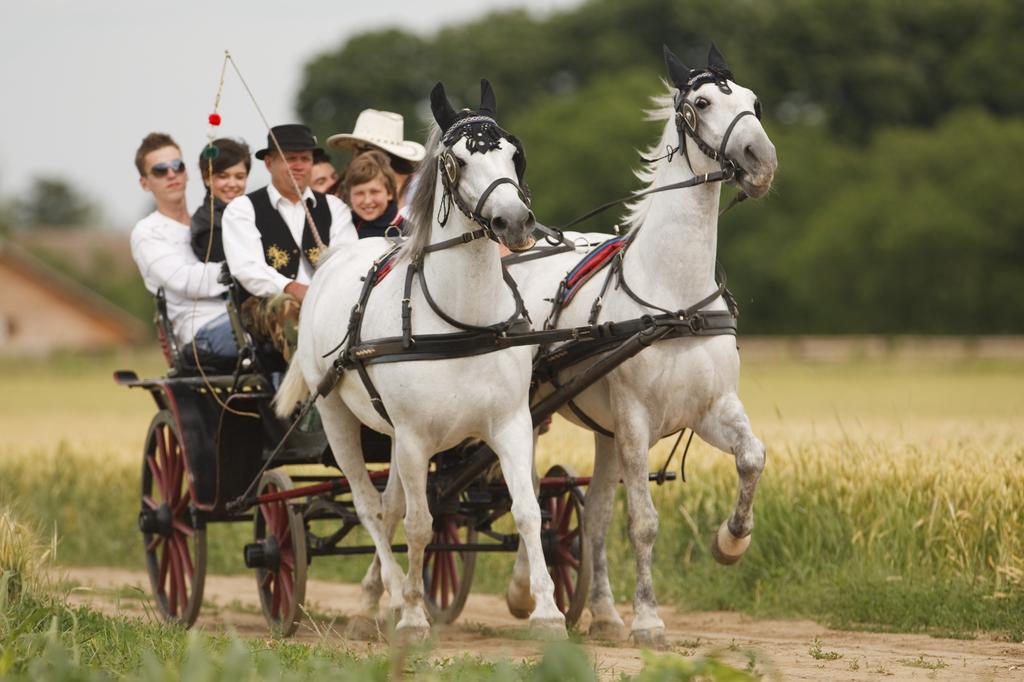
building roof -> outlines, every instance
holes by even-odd
[[[53,268],[9,240],[0,238],[0,267],[14,272],[41,290],[73,307],[76,311],[109,329],[124,343],[136,343],[148,337],[147,330],[144,324],[126,311],[86,286]]]

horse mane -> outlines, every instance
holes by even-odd
[[[673,148],[678,142],[676,127],[668,124],[675,117],[674,100],[675,88],[666,81],[661,79],[666,92],[651,97],[651,107],[645,111],[645,120],[666,122],[659,141],[640,154],[647,158],[657,158],[665,155],[667,148]],[[623,222],[631,229],[635,229],[642,225],[648,214],[654,195],[648,195],[626,205],[627,212]],[[667,158],[650,164],[644,164],[633,172],[643,184],[641,191],[651,188],[662,167],[669,162]]]
[[[435,188],[438,178],[438,159],[442,150],[442,133],[436,123],[431,123],[426,146],[427,155],[420,164],[415,176],[415,190],[409,204],[407,238],[399,253],[399,258],[413,260],[419,257],[423,250],[428,244],[431,235],[435,209],[434,202]]]

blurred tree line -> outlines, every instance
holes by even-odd
[[[362,34],[307,64],[297,109],[321,136],[351,130],[358,112],[367,107],[399,111],[407,118],[407,136],[422,139],[429,112],[426,96],[435,81],[444,80],[455,105],[476,106],[481,75],[495,84],[501,122],[525,142],[537,215],[548,224],[560,224],[596,205],[639,187],[631,171],[640,164],[636,150],[653,143],[661,125],[643,120],[650,96],[662,92],[661,43],[667,44],[691,66],[703,66],[710,40],[717,42],[740,83],[756,91],[764,104],[766,129],[778,148],[780,167],[772,195],[740,205],[721,220],[719,254],[743,309],[742,332],[1024,333],[1024,222],[1017,164],[1024,153],[1024,90],[1018,83],[1024,68],[1024,4],[1017,0],[931,0],[925,3],[895,3],[884,0],[780,0],[765,4],[750,0],[591,0],[574,10],[539,19],[518,11],[498,13],[426,36],[391,29]],[[586,229],[611,229],[616,216],[595,219]]]

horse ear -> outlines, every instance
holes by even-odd
[[[727,71],[729,70],[724,57],[718,49],[713,41],[710,46],[708,57],[708,66],[711,71]]]
[[[457,116],[447,97],[443,83],[438,82],[431,91],[430,98],[432,113],[442,132],[446,132],[455,121]]]
[[[496,99],[490,82],[486,79],[481,79],[480,84],[481,90],[480,105],[479,110],[490,115],[493,118],[496,114]]]
[[[685,90],[689,75],[690,69],[684,65],[674,53],[665,45],[663,45],[663,51],[665,62],[672,82],[679,90]]]

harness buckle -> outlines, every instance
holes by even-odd
[[[697,334],[705,328],[703,316],[698,313],[696,313],[687,320],[688,325],[692,334]]]

